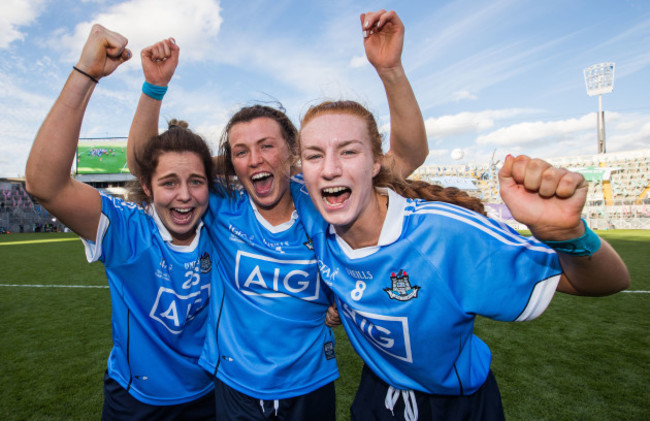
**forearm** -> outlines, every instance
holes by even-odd
[[[393,160],[394,170],[406,178],[424,162],[428,154],[428,142],[423,117],[414,93],[402,66],[377,71],[385,88],[390,112],[391,129],[390,138],[390,149],[386,156]]]
[[[501,196],[515,220],[527,226],[533,236],[557,251],[563,271],[557,290],[568,294],[597,296],[612,294],[629,287],[629,273],[622,260],[610,245],[595,234],[580,217],[586,201],[588,184],[581,174],[552,166],[547,162],[522,155],[515,157],[507,155],[498,174]]]
[[[576,295],[601,296],[613,294],[629,287],[630,281],[628,269],[620,257],[612,247],[601,238],[601,248],[591,256],[575,256],[564,253],[558,253],[563,271],[563,276],[557,291]]]
[[[147,143],[151,138],[158,135],[158,123],[162,102],[142,93],[139,100],[129,133],[127,147],[127,164],[132,174],[137,176],[140,172],[137,158],[142,158]]]
[[[67,184],[71,182],[70,173],[75,154],[83,116],[96,83],[77,71],[73,70],[60,94],[37,134],[28,159],[26,169],[26,187],[29,193],[46,202],[59,193]]]

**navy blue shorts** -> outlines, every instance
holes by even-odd
[[[466,396],[457,396],[435,395],[414,391],[415,399],[419,420],[472,421],[501,421],[505,420],[500,393],[493,373],[490,371],[484,384],[474,394]],[[350,410],[352,421],[386,421],[405,420],[405,402],[401,396],[396,401],[392,411],[386,408],[385,400],[390,386],[378,377],[364,364],[359,387],[356,394]]]
[[[187,403],[165,406],[150,405],[140,402],[132,396],[118,383],[110,377],[106,371],[104,378],[104,402],[102,410],[102,421],[143,421],[154,420],[167,421],[214,420],[216,416],[215,394],[211,391],[201,398]]]
[[[217,406],[217,420],[224,421],[265,421],[269,420],[286,421],[332,421],[336,420],[335,397],[335,390],[334,381],[312,392],[296,397],[277,400],[262,400],[251,397],[228,386],[218,379],[215,379],[215,391]]]

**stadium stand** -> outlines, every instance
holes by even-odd
[[[569,156],[547,159],[550,163],[583,173],[589,184],[587,202],[583,215],[591,227],[598,229],[650,229],[650,148],[641,150],[578,156]],[[412,177],[448,187],[457,187],[484,201],[489,215],[505,222],[517,229],[525,228],[515,222],[499,196],[497,174],[502,162],[497,160],[483,163],[448,165],[424,165],[414,172]],[[0,233],[10,232],[61,231],[67,229],[44,209],[24,190],[24,179],[6,179],[0,179]],[[128,174],[77,174],[76,178],[91,185],[108,194],[124,197],[126,183],[134,178]]]
[[[579,156],[567,156],[547,159],[551,164],[582,173],[589,183],[587,202],[583,215],[591,227],[598,229],[650,229],[650,149]],[[470,195],[480,198],[486,203],[489,215],[501,220],[518,229],[523,228],[514,221],[499,196],[497,174],[502,161],[493,161],[488,163],[481,163],[450,165],[424,165],[414,172],[412,178],[423,180],[448,187],[453,186],[467,191]]]
[[[67,231],[66,227],[37,202],[38,201],[27,193],[24,187],[24,179],[20,178],[9,179],[0,177],[0,234],[24,232],[50,232]],[[110,175],[99,175],[90,180],[88,176],[76,176],[80,180],[97,188],[102,192],[123,198],[126,193],[125,184],[134,177],[127,175],[121,175],[119,180],[112,179]]]
[[[0,183],[0,233],[23,232],[45,232],[60,231],[66,228],[35,201],[24,189],[24,181],[17,179],[12,180],[4,179]]]

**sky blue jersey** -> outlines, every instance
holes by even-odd
[[[87,260],[91,262],[99,260],[104,263],[111,294],[113,347],[108,360],[108,374],[138,400],[151,405],[170,405],[184,403],[200,398],[213,389],[212,378],[197,364],[204,341],[208,316],[208,304],[212,294],[218,302],[222,293],[213,291],[211,279],[219,262],[211,243],[199,227],[194,241],[189,246],[177,246],[170,243],[172,238],[151,206],[146,211],[132,203],[102,194],[102,213],[95,242],[84,240]]]
[[[230,387],[258,399],[283,399],[302,395],[313,391],[339,378],[335,356],[333,332],[324,323],[326,313],[333,300],[331,292],[323,288],[313,250],[295,211],[291,220],[278,226],[271,226],[259,213],[246,192],[242,189],[233,199],[211,194],[209,210],[204,219],[207,231],[221,257],[220,278],[225,280],[225,292],[223,304],[213,301],[205,347],[199,363]]]
[[[318,256],[322,278],[335,292],[342,322],[355,349],[372,371],[388,384],[398,389],[445,395],[466,395],[475,392],[486,380],[491,360],[490,349],[473,333],[475,314],[503,321],[521,321],[533,319],[544,311],[555,292],[562,271],[556,253],[535,239],[523,237],[507,226],[463,208],[445,203],[406,199],[387,189],[389,207],[377,246],[353,249],[329,226],[315,209],[304,187],[293,189],[294,200]]]

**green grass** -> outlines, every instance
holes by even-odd
[[[110,321],[110,298],[108,289],[0,287],[0,322],[2,337],[0,344],[0,388],[2,395],[0,402],[0,420],[77,420],[100,419],[102,401],[103,374],[111,346]],[[102,264],[88,264],[85,260],[81,243],[74,234],[49,234],[13,234],[0,237],[0,284],[25,285],[33,284],[48,285],[107,285]],[[73,241],[6,245],[7,241],[31,241],[73,238]]]
[[[600,298],[572,297],[558,293],[547,310],[538,320],[527,323],[502,323],[484,319],[477,320],[476,332],[491,348],[494,354],[492,367],[499,383],[508,420],[646,420],[650,411],[650,323],[648,315],[650,294],[621,293],[610,297]],[[0,342],[0,420],[78,420],[99,419],[103,400],[102,379],[111,345],[110,324],[110,301],[108,289],[0,287],[0,322],[2,338]],[[56,242],[2,245],[7,242],[77,238],[72,234],[15,234],[0,236],[0,284],[23,285],[106,285],[102,264],[86,264],[81,243],[77,240]],[[650,290],[650,231],[604,231],[599,233],[613,245],[627,263],[633,280],[630,290]],[[361,361],[351,348],[342,328],[336,328],[337,353],[341,376],[336,385],[338,420],[347,420],[349,406],[354,396],[361,368]]]
[[[650,410],[650,392],[647,387],[650,376],[650,324],[648,317],[650,294],[632,293],[621,293],[601,298],[576,297],[557,293],[544,315],[534,321],[525,323],[502,323],[480,318],[476,324],[476,332],[490,347],[493,353],[492,368],[499,383],[507,419],[512,420],[646,420]],[[629,291],[641,290],[650,291],[650,231],[600,231],[600,233],[619,253],[627,264],[632,280]]]

